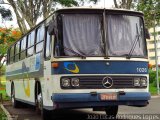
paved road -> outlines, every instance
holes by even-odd
[[[160,120],[160,97],[158,98],[154,98],[150,100],[150,104],[146,107],[139,107],[141,108],[136,107],[120,106],[119,109],[118,120],[142,120],[140,119],[147,120]],[[93,112],[92,109],[79,109],[77,110],[65,110],[61,111],[58,113],[56,113],[56,116],[55,120],[101,120],[99,119],[103,120],[106,118],[105,113],[106,112]],[[26,108],[22,108],[16,109],[12,108],[10,104],[6,105],[5,104],[6,109],[13,115],[18,116],[18,120],[40,120],[41,118],[39,114],[38,116],[34,109],[30,107]],[[48,119],[50,120],[52,118]]]

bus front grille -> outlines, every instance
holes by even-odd
[[[109,77],[110,80],[111,78],[113,82],[112,85],[108,86],[105,86],[104,84],[104,80],[105,76],[103,77],[81,77],[79,78],[80,82],[80,84],[79,88],[84,89],[112,89],[127,88],[134,88],[134,86],[133,77]]]
[[[138,88],[145,88],[148,86],[135,86],[134,83],[135,78],[141,78],[139,79],[145,78],[147,81],[147,78],[143,76],[138,76],[140,77],[134,76],[70,76],[66,77],[66,76],[61,78],[61,88],[64,89],[121,89]],[[62,80],[64,79],[68,79],[70,82],[70,86],[64,87],[62,84]],[[79,83],[79,85],[77,86],[72,85],[72,80],[74,79],[78,79]]]

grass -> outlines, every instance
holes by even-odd
[[[1,76],[0,79],[0,84],[1,82],[0,87],[0,95],[1,93],[4,101],[6,100],[9,100],[9,98],[6,93],[5,86],[6,80],[5,76]],[[0,120],[7,120],[7,117],[2,109],[0,107]]]
[[[2,90],[0,90],[0,94],[2,94],[2,97],[4,101],[9,100],[11,99],[7,96],[5,88]]]
[[[7,120],[7,117],[1,108],[0,109],[0,120]]]

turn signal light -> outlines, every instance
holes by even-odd
[[[54,68],[58,68],[59,67],[59,63],[55,62],[50,65]]]

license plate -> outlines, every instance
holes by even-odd
[[[100,94],[100,99],[104,101],[105,100],[117,100],[117,94],[115,93],[104,93]]]

